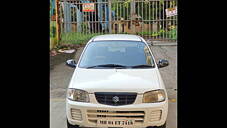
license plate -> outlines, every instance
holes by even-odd
[[[134,125],[134,120],[107,120],[101,119],[97,121],[98,126],[130,126]]]

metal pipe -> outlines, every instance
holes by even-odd
[[[142,31],[142,37],[144,34],[144,30],[143,32],[144,24],[143,20],[144,18],[144,14],[143,16],[144,9],[144,5],[143,7],[144,3],[145,2],[140,3],[142,4],[142,14],[141,18],[142,22],[142,28],[141,33]]]
[[[152,3],[153,2],[149,1],[149,16],[148,17],[149,21],[149,25],[148,29],[149,31],[148,32],[148,36],[149,40],[152,40],[152,9],[151,5],[152,7]]]
[[[109,21],[108,25],[109,29],[109,33],[112,33],[112,29],[111,26],[112,22],[111,17],[112,19],[111,10],[111,2],[112,1],[108,0],[108,4],[109,12],[108,10],[109,14],[107,15],[109,15],[108,19],[109,19],[108,23]]]

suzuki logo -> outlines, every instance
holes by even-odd
[[[115,101],[115,103],[119,102],[119,97],[118,96],[114,96],[112,99],[114,103]]]

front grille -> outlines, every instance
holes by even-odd
[[[97,121],[100,119],[106,119],[113,120],[120,119],[124,119],[131,120],[129,119],[135,120],[135,125],[140,125],[144,122],[145,112],[143,111],[118,111],[102,110],[88,110],[87,113],[88,121],[91,123],[97,124]]]
[[[120,92],[119,92],[96,92],[95,95],[96,99],[98,102],[98,103],[102,104],[115,106],[124,105],[132,104],[134,103],[137,96],[137,93]]]
[[[81,121],[82,119],[82,115],[81,110],[77,109],[71,108],[71,115],[73,120],[77,120]]]

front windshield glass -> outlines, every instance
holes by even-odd
[[[94,41],[89,44],[86,49],[81,59],[79,66],[81,68],[86,68],[92,66],[102,65],[109,64],[113,64],[127,66],[147,65],[154,66],[154,62],[150,52],[149,52],[148,48],[145,44],[145,43],[138,41]]]

